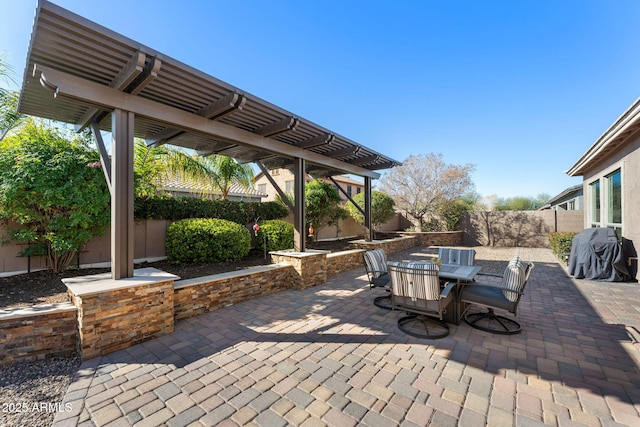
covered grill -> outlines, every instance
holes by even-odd
[[[584,230],[575,236],[572,242],[569,264],[569,274],[578,279],[609,281],[630,281],[631,277],[626,265],[627,259],[622,247],[617,238],[615,230],[608,228],[591,228]]]

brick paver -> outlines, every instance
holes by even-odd
[[[63,402],[72,404],[72,411],[56,414],[55,427],[70,425],[204,425],[308,426],[403,425],[640,425],[640,286],[632,283],[607,283],[573,280],[548,249],[479,247],[476,259],[489,269],[500,271],[514,254],[537,263],[518,311],[523,333],[513,336],[499,336],[475,330],[464,323],[450,326],[450,336],[439,340],[422,340],[404,335],[395,325],[402,313],[382,310],[371,303],[383,290],[369,290],[362,268],[331,277],[327,283],[307,290],[291,290],[253,300],[176,323],[175,333],[83,363]],[[415,248],[389,256],[396,260],[416,258],[422,252],[434,253],[434,248]]]

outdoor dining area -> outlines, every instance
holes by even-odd
[[[459,278],[464,285],[459,300],[465,305],[465,290],[484,282],[501,283],[503,279],[478,273],[503,274],[512,259],[519,258],[536,264],[518,303],[517,315],[494,307],[494,311],[521,324],[521,333],[507,335],[483,331],[461,321],[470,313],[489,311],[486,305],[470,303],[467,313],[460,312],[457,323],[452,316],[458,278],[454,275],[443,281],[454,282],[443,316],[450,334],[440,339],[418,338],[398,328],[398,321],[407,315],[407,299],[396,301],[396,310],[382,308],[372,302],[393,292],[393,268],[388,289],[370,286],[365,266],[334,275],[324,284],[299,290],[293,289],[257,298],[177,322],[173,333],[83,363],[63,402],[73,409],[57,415],[54,425],[239,425],[327,425],[334,426],[377,425],[552,425],[638,425],[640,402],[640,290],[635,283],[607,283],[573,279],[548,248],[474,247],[475,253],[472,265],[480,270],[459,267],[473,275]],[[389,264],[423,263],[438,256],[443,262],[437,273],[452,274],[435,247],[418,246],[387,254]],[[439,295],[448,287],[438,284]]]
[[[380,308],[406,311],[407,315],[398,320],[398,328],[407,334],[420,338],[436,339],[446,337],[449,333],[448,323],[459,324],[462,318],[472,327],[488,332],[508,335],[520,333],[522,329],[520,324],[512,318],[495,313],[496,308],[517,315],[518,304],[522,296],[527,282],[534,268],[534,263],[522,261],[518,256],[510,261],[501,275],[492,273],[481,273],[481,267],[474,264],[476,250],[439,247],[437,256],[423,258],[419,260],[387,261],[387,257],[383,249],[376,249],[362,253],[370,287],[384,289],[388,294],[374,298],[374,304]],[[469,311],[473,305],[486,307],[486,311],[476,312]],[[490,280],[476,281],[478,276],[487,276]]]

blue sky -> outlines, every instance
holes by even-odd
[[[640,35],[640,0],[401,1],[187,0],[178,1],[114,0],[99,7],[85,0],[57,0],[57,4],[375,150],[401,161],[411,154],[442,153],[447,164],[476,164],[473,178],[479,195],[501,197],[555,195],[582,180],[564,173],[640,94],[640,57],[637,46]],[[0,32],[0,50],[14,67],[17,79],[21,81],[36,1],[0,0],[4,17]]]

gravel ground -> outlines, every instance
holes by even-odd
[[[0,382],[0,426],[29,426],[38,427],[51,425],[57,411],[63,411],[62,401],[73,376],[80,365],[80,359],[74,354],[73,356],[48,359],[32,362],[18,363],[1,367]]]

